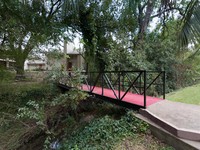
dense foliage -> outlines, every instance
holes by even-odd
[[[65,39],[73,38],[75,32],[80,34],[83,42],[84,49],[83,56],[87,66],[86,70],[92,71],[117,70],[151,70],[166,71],[167,87],[167,92],[171,91],[177,88],[189,85],[195,83],[199,76],[199,21],[199,0],[188,1],[182,0],[177,2],[169,0],[162,1],[158,0],[133,1],[127,0],[120,1],[110,0],[96,0],[92,1],[84,0],[81,1],[77,0],[73,1],[51,0],[42,1],[32,0],[0,0],[0,58],[9,58],[15,61],[15,67],[17,74],[24,74],[24,63],[28,56],[34,49],[38,49],[45,44],[50,44],[54,45]],[[43,140],[46,150],[54,139],[67,131],[66,135],[70,134],[70,129],[74,129],[79,122],[78,105],[88,96],[75,88],[64,94],[51,85],[44,86],[28,83],[25,87],[19,83],[14,83],[7,85],[3,83],[4,85],[0,87],[0,110],[1,114],[0,131],[0,136],[8,133],[7,139],[2,136],[0,144],[4,149],[13,149],[20,148],[34,138],[34,135],[45,135]],[[108,149],[112,148],[113,142],[117,141],[121,138],[129,136],[134,138],[135,134],[141,131],[146,131],[146,124],[138,120],[129,113],[118,120],[113,119],[107,116],[102,118],[96,119],[89,125],[72,133],[70,138],[66,139],[63,143],[63,148],[72,149],[91,149],[93,148]],[[79,87],[81,80],[80,73],[76,72],[73,78],[64,71],[64,64],[61,71],[57,70],[48,76],[49,83],[56,83],[61,82],[75,87]],[[13,78],[10,72],[4,70],[0,70],[0,81],[7,81]],[[151,25],[153,18],[157,18],[157,23],[154,28]],[[11,137],[12,129],[16,125],[15,136]],[[177,43],[182,39],[182,47]],[[60,126],[65,126],[64,130],[60,130]],[[60,53],[57,58],[61,58],[62,53]],[[189,48],[187,44],[191,45]]]
[[[2,83],[0,86],[0,99],[1,103],[4,103],[4,105],[1,105],[1,110],[9,111],[9,107],[7,106],[14,106],[15,109],[16,107],[15,112],[12,107],[11,109],[14,111],[15,114],[18,108],[18,107],[22,107],[26,105],[26,104],[29,100],[33,101],[32,100],[39,102],[44,98],[51,98],[55,96],[56,96],[56,91],[54,88],[56,87],[52,87],[47,85],[39,85],[39,83],[30,83],[28,82],[24,84],[22,83],[12,83],[8,84],[6,83]]]
[[[61,38],[60,38],[64,33],[66,25],[62,24],[60,17],[61,12],[60,7],[61,9],[62,2],[58,0],[59,1],[36,1],[6,0],[2,0],[0,3],[0,50],[1,58],[9,58],[15,61],[15,68],[18,74],[24,74],[24,63],[27,58],[31,52],[35,49],[39,49],[43,45],[47,43],[51,42],[55,44],[56,42],[60,42]]]
[[[137,148],[137,146],[143,142],[141,140],[139,144],[139,142],[140,136],[144,134],[148,134],[148,125],[134,116],[134,112],[130,111],[125,114],[121,116],[121,118],[116,119],[110,116],[106,116],[96,119],[92,120],[89,124],[72,132],[72,134],[62,141],[60,149],[88,150],[92,150],[94,149],[99,150],[103,149],[107,150],[116,149],[123,149],[122,142],[124,141],[127,142],[124,147],[125,148],[129,147],[130,148]],[[148,145],[148,144],[144,142],[144,149],[154,149],[173,150],[173,148],[160,144],[156,144],[151,140],[150,140],[152,143]],[[127,137],[131,141],[135,141],[136,145],[130,145],[129,146],[128,141],[126,141]]]
[[[38,48],[47,43],[55,44],[60,42],[61,38],[68,39],[73,38],[73,33],[77,33],[81,35],[84,47],[83,57],[86,63],[86,70],[140,70],[144,69],[161,70],[165,70],[169,73],[168,78],[174,81],[173,77],[176,73],[180,74],[193,68],[184,65],[185,61],[180,59],[179,54],[186,51],[191,52],[187,47],[182,47],[182,52],[178,52],[180,49],[177,44],[182,38],[184,45],[191,43],[198,46],[198,32],[199,26],[199,17],[198,13],[199,3],[197,0],[193,0],[190,2],[184,0],[178,1],[162,1],[158,0],[154,1],[149,0],[141,1],[131,1],[127,0],[119,1],[108,0],[98,1],[100,0],[90,1],[85,0],[81,1],[54,1],[50,0],[46,1],[21,1],[17,0],[13,1],[8,1],[2,0],[0,4],[1,9],[0,14],[1,25],[0,26],[0,47],[1,57],[8,57],[15,60],[17,73],[23,73],[23,65],[25,60],[34,49]],[[174,27],[170,25],[171,20],[180,24],[176,26],[177,32],[172,31]],[[156,24],[157,31],[152,30],[152,22],[155,22],[153,19],[157,19]],[[170,90],[177,87],[173,85],[169,85]],[[176,86],[185,86],[184,82]],[[188,75],[184,76],[185,81]],[[197,53],[200,49],[195,49]],[[170,34],[166,34],[168,31]]]
[[[179,45],[177,43],[177,35],[179,31],[178,28],[179,22],[175,21],[176,20],[172,20],[167,23],[167,26],[170,28],[167,30],[161,30],[160,32],[160,28],[155,29],[153,32],[148,35],[145,41],[145,44],[141,48],[145,50],[146,58],[150,67],[148,68],[151,70],[165,70],[166,72],[166,81],[167,79],[166,86],[167,92],[183,86],[185,86],[193,82],[190,77],[195,75],[193,74],[188,74],[192,69],[184,62],[185,58],[184,57],[188,50],[186,47],[183,51],[179,49]]]
[[[135,117],[130,113],[128,113],[120,119],[119,120],[115,120],[111,118],[108,116],[102,117],[104,118],[97,119],[93,121],[87,126],[75,132],[68,138],[64,140],[63,148],[60,149],[81,149],[85,150],[96,149],[112,149],[113,144],[121,139],[126,137],[130,137],[134,138],[134,135],[141,132],[145,132],[147,130],[148,126],[148,125],[143,122]]]
[[[27,105],[28,101],[32,101],[35,103],[41,103],[43,99],[45,99],[49,100],[58,95],[59,91],[55,90],[55,87],[53,87],[43,84],[45,85],[41,85],[38,83],[32,83],[28,82],[22,83],[19,82],[15,83],[1,83],[0,86],[0,115],[1,113],[0,122],[0,138],[1,136],[0,144],[0,148],[3,149],[15,149],[21,146],[25,143],[27,142],[36,135],[41,133],[41,130],[38,130],[37,126],[35,126],[34,121],[32,121],[28,119],[21,119],[17,118],[17,116],[19,108],[24,107],[28,107]]]
[[[15,76],[15,72],[10,71],[3,69],[5,68],[0,68],[0,82],[6,82],[13,81],[13,80]]]
[[[107,149],[114,148],[118,142],[119,142],[124,138],[130,138],[134,141],[138,139],[138,136],[145,134],[148,129],[148,125],[135,117],[132,111],[126,114],[126,110],[111,104],[105,103],[96,99],[89,98],[89,99],[82,101],[86,95],[81,92],[74,89],[62,95],[59,90],[54,90],[57,88],[46,85],[42,85],[30,83],[23,83],[9,87],[9,85],[1,85],[1,91],[0,95],[1,99],[1,107],[0,111],[1,115],[0,120],[0,148],[5,149],[18,149],[22,150],[29,149],[50,149],[53,145],[65,149],[72,149],[70,148],[79,149]],[[160,148],[167,147],[161,143],[160,146],[156,140],[156,144],[150,147],[155,146]],[[14,94],[7,95],[11,89]],[[4,97],[8,100],[7,102]],[[148,141],[153,142],[155,141]]]
[[[189,53],[193,53],[191,48],[184,47],[180,48],[180,41],[183,37],[178,36],[183,30],[184,23],[183,20],[188,21],[192,15],[192,9],[194,7],[194,13],[197,22],[198,20],[197,10],[199,4],[196,0],[190,3],[185,1],[174,2],[176,1],[150,1],[148,0],[144,3],[137,1],[100,1],[96,0],[91,2],[81,1],[77,2],[77,6],[80,8],[74,17],[76,21],[74,26],[82,36],[83,39],[84,51],[83,55],[86,63],[86,70],[159,70],[165,70],[167,74],[167,92],[171,91],[177,88],[189,85],[195,82],[196,73],[193,65],[189,65],[186,56]],[[150,26],[154,17],[158,20],[155,27]],[[186,19],[184,14],[189,15]],[[198,4],[195,8],[194,3]],[[195,50],[198,52],[199,48]],[[189,14],[189,9],[191,10]]]
[[[15,131],[15,136],[9,140],[5,139],[0,140],[1,148],[6,149],[17,149],[15,148],[23,149],[23,148],[27,149],[27,143],[34,139],[35,136],[43,136],[39,144],[43,146],[48,150],[52,140],[57,136],[63,133],[64,128],[60,128],[61,125],[66,126],[70,126],[71,124],[67,125],[69,120],[77,120],[77,107],[80,101],[84,100],[88,95],[75,88],[64,94],[60,91],[55,83],[59,77],[57,74],[60,75],[59,73],[55,74],[53,73],[49,76],[53,75],[54,77],[51,81],[54,79],[54,82],[47,84],[48,82],[43,84],[39,83],[33,83],[29,82],[21,83],[10,83],[12,86],[6,83],[2,83],[0,86],[0,101],[1,105],[0,110],[1,115],[0,120],[0,136],[8,133],[12,130],[14,123],[19,131]],[[76,79],[68,81],[68,83],[75,85],[79,84],[80,78],[76,73],[77,81]]]

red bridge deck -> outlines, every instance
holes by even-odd
[[[144,106],[144,96],[142,95],[136,94],[129,92],[124,96],[125,97],[121,100],[124,102],[140,106]],[[103,93],[102,91],[102,87],[100,87],[94,86],[96,87],[91,87],[94,88],[92,92],[92,93],[106,97],[118,100],[115,95],[113,91],[111,89],[103,88]],[[147,107],[153,104],[162,100],[164,99],[155,97],[148,96],[146,96],[146,105]],[[86,85],[83,85],[82,88],[83,91],[89,91],[87,92],[91,91],[87,88],[90,88]],[[121,98],[123,96],[125,92],[124,91],[120,91]],[[117,96],[119,95],[118,90],[114,90]]]

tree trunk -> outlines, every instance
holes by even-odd
[[[139,5],[138,7],[139,13],[138,19],[139,25],[139,29],[138,38],[135,45],[136,47],[139,43],[140,45],[144,39],[145,34],[147,30],[150,20],[151,16],[153,11],[154,5],[155,2],[151,0],[148,0],[147,4],[146,4],[143,6]],[[146,11],[144,13],[144,11],[146,7]]]
[[[24,71],[24,66],[25,58],[20,57],[16,57],[18,58],[15,58],[16,63],[15,64],[16,74],[16,78],[17,80],[24,79],[25,78]]]

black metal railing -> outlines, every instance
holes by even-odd
[[[165,98],[165,71],[149,71],[142,70],[138,71],[113,71],[95,72],[91,72],[85,73],[84,71],[85,77],[82,84],[86,85],[87,89],[88,92],[93,93],[95,87],[101,87],[102,90],[101,95],[104,96],[104,90],[107,89],[111,89],[114,95],[117,100],[123,100],[127,93],[129,92],[137,94],[143,95],[144,99],[143,107],[146,108],[146,99],[147,95],[156,96],[161,96],[161,94],[164,100]]]

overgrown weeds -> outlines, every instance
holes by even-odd
[[[48,149],[53,139],[63,133],[63,129],[71,126],[78,119],[77,108],[79,102],[87,97],[87,94],[82,92],[75,88],[64,94],[57,88],[56,84],[44,83],[27,83],[15,82],[10,84],[2,83],[0,86],[0,104],[1,102],[0,110],[1,116],[0,121],[0,141],[2,149],[27,149],[33,140],[39,135],[45,137],[40,141],[40,145],[44,145],[43,148]],[[11,139],[9,135],[2,139],[3,135],[11,134],[9,133],[13,131]],[[16,124],[16,126],[13,125]]]
[[[4,82],[8,82],[13,80],[15,76],[15,72],[11,71],[5,69],[0,67],[0,83]]]
[[[2,83],[0,86],[0,104],[1,102],[0,109],[0,115],[1,113],[0,122],[0,144],[2,149],[15,149],[20,146],[29,141],[29,140],[40,132],[37,127],[33,119],[24,119],[17,118],[17,115],[19,108],[23,107],[27,107],[27,103],[30,101],[34,101],[36,103],[40,103],[42,99],[50,100],[52,98],[56,96],[59,92],[57,93],[51,86],[47,85],[42,85],[38,83],[29,83],[25,82],[25,83],[20,82],[14,83]]]
[[[153,148],[166,148],[168,147],[164,144],[160,144],[156,139],[152,139],[149,141],[143,142],[141,145],[141,137],[145,135],[149,135],[145,137],[147,137],[151,138],[152,137],[149,133],[148,124],[140,120],[134,116],[134,112],[130,111],[129,111],[119,119],[116,119],[111,116],[107,116],[107,115],[103,117],[95,119],[89,124],[75,131],[69,136],[67,137],[63,140],[61,149],[66,150],[64,149],[85,150],[100,150],[105,149],[103,150],[119,149],[119,147],[123,148],[124,149],[134,149],[138,147],[136,146],[143,146],[144,150],[150,148],[153,150]],[[135,142],[134,146],[127,148],[126,146],[128,145],[123,146],[120,144],[124,144],[123,141],[129,139],[130,144],[131,143]],[[153,142],[154,144],[150,146],[144,144],[152,144]],[[137,139],[140,138],[140,141]]]
[[[1,90],[0,91],[0,111],[1,115],[0,120],[0,149],[17,149],[21,150],[34,149],[50,149],[52,142],[60,142],[64,137],[68,139],[64,140],[62,148],[67,149],[109,149],[114,147],[115,143],[126,137],[136,138],[136,134],[145,133],[148,129],[147,124],[134,117],[132,113],[127,113],[126,109],[107,103],[101,101],[87,95],[76,88],[74,88],[64,94],[56,88],[55,84],[33,83],[22,83],[18,82],[7,85],[5,83],[0,85]],[[70,84],[78,87],[80,79],[76,76],[76,82]]]

